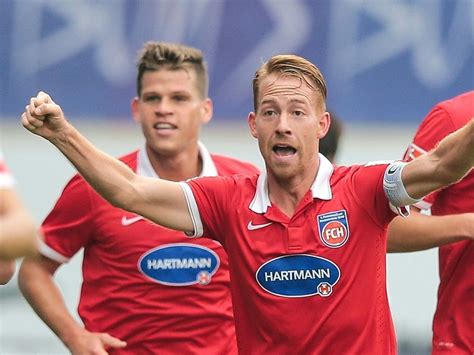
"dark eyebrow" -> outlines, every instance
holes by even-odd
[[[159,95],[157,96],[161,95],[156,92],[154,91],[149,91],[147,92],[143,91],[142,94],[142,96]]]
[[[178,95],[185,96],[189,96],[192,94],[187,91],[177,90],[179,91],[174,91],[169,94],[173,96]],[[163,96],[163,94],[155,91],[150,91],[148,92],[144,92],[143,91],[142,96]]]
[[[175,95],[190,96],[191,94],[190,92],[186,91],[174,91],[170,94]]]

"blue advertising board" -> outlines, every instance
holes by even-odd
[[[50,92],[69,115],[106,119],[129,118],[130,100],[135,93],[135,59],[138,51],[147,40],[180,42],[200,48],[206,56],[210,71],[210,95],[215,105],[215,117],[220,120],[244,119],[252,108],[251,80],[258,66],[272,55],[279,53],[295,53],[308,58],[321,68],[328,83],[328,103],[345,121],[418,122],[435,103],[474,88],[474,1],[466,0],[194,0],[1,0],[0,5],[0,117],[16,119],[30,97],[41,89]]]

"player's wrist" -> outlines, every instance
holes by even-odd
[[[62,327],[63,331],[62,334],[58,334],[65,346],[72,351],[72,350],[76,348],[79,340],[89,333],[87,330],[81,327],[77,324],[72,324],[68,327]]]
[[[67,146],[73,140],[75,136],[79,135],[79,133],[65,118],[64,120],[61,127],[57,129],[54,133],[49,139],[53,144],[59,148],[61,148],[61,146]]]

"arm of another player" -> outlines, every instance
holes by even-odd
[[[122,348],[126,346],[125,342],[119,339],[113,337],[106,333],[92,333],[83,328],[71,315],[68,311],[59,289],[53,280],[53,276],[60,264],[53,261],[42,256],[25,258],[20,269],[18,280],[19,286],[22,293],[37,314],[62,341],[68,347],[72,354],[107,354],[106,349],[110,347],[115,348]]]
[[[425,250],[468,239],[474,239],[474,213],[466,213],[453,215],[439,216],[430,216],[422,215],[416,208],[412,208],[412,212],[408,218],[397,217],[389,224],[388,231],[387,252],[392,253],[411,252]]]
[[[21,202],[13,188],[0,189],[0,259],[5,260],[12,260],[16,258],[28,255],[33,255],[38,251],[36,233],[36,227],[31,216]]]
[[[414,199],[418,199],[438,189],[458,181],[468,173],[474,166],[474,117],[466,125],[444,138],[435,149],[409,162],[402,170],[402,180],[408,195]]]
[[[22,124],[28,130],[48,140],[58,148],[71,162],[88,183],[103,197],[115,206],[143,216],[163,226],[173,229],[188,232],[193,232],[193,226],[183,191],[178,183],[164,180],[141,177],[136,174],[126,165],[101,151],[95,147],[66,120],[60,106],[54,103],[52,99],[44,92],[40,92],[36,97],[31,98],[30,102],[22,116]]]
[[[21,257],[27,255],[34,255],[37,251],[36,228],[32,219],[19,199],[14,189],[10,188],[1,188],[0,191],[0,284],[4,285],[13,277],[15,270],[15,258]]]

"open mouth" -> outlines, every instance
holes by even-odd
[[[178,128],[174,125],[173,125],[170,123],[159,122],[154,125],[153,128],[159,130],[174,130]]]
[[[283,157],[295,155],[297,151],[294,147],[288,145],[278,144],[274,146],[273,145],[272,151],[277,155]]]

